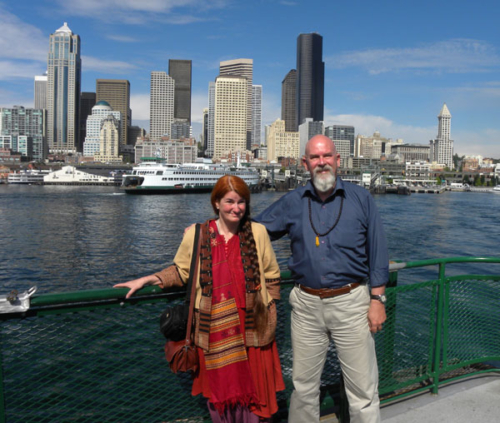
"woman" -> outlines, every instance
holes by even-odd
[[[208,399],[208,406],[212,420],[216,422],[241,422],[250,423],[268,421],[277,410],[276,392],[285,389],[275,340],[276,318],[275,300],[279,299],[280,272],[265,226],[250,221],[250,191],[244,181],[236,176],[225,175],[219,179],[212,192],[211,203],[218,218],[209,220],[201,225],[201,239],[200,270],[196,282],[195,319],[195,331],[194,340],[200,360],[199,370],[194,376],[192,395],[201,394]],[[115,286],[130,288],[127,298],[145,285],[159,285],[165,289],[187,283],[195,232],[194,224],[186,233],[174,259],[175,265],[160,272]]]

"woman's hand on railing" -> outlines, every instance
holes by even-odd
[[[130,289],[125,298],[127,299],[131,297],[135,292],[148,285],[160,285],[160,281],[158,277],[153,274],[146,276],[140,278],[123,283],[120,283],[113,286],[113,288],[128,288]]]

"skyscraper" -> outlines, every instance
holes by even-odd
[[[174,114],[174,119],[185,119],[191,125],[191,93],[192,71],[192,64],[191,60],[171,60],[169,62],[169,76],[174,79],[175,83]]]
[[[208,145],[208,131],[209,113],[209,109],[204,107],[203,112],[202,135],[202,139],[203,151],[206,152]]]
[[[220,62],[220,70],[219,72],[221,76],[226,75],[232,75],[244,77],[247,79],[247,142],[246,148],[250,150],[252,123],[252,95],[253,73],[253,59],[237,59]]]
[[[215,116],[215,82],[211,81],[209,82],[208,101],[209,105],[208,120],[208,130],[207,147],[205,153],[205,157],[213,157],[214,153]]]
[[[47,109],[47,84],[48,76],[46,71],[44,75],[38,75],[34,77],[34,109]]]
[[[322,36],[316,33],[309,34],[300,34],[297,40],[297,80],[296,103],[296,123],[297,127],[303,123],[306,118],[311,118],[315,121],[324,121],[324,63],[322,60],[322,44],[323,40]]]
[[[49,42],[48,65],[47,96],[47,138],[49,151],[62,153],[75,152],[77,148],[81,151],[82,145],[78,146],[79,128],[79,116],[81,77],[80,37],[72,32],[65,21],[63,26],[50,36]]]
[[[287,74],[282,82],[282,91],[281,114],[281,120],[285,121],[285,131],[297,131],[298,129],[296,122],[296,103],[297,81],[297,73],[295,69],[291,69]]]
[[[229,75],[221,76],[216,77],[215,86],[215,104],[214,137],[214,158],[218,159],[225,153],[229,151],[245,151],[247,146],[247,129],[248,99],[247,80],[245,77]]]
[[[166,135],[170,136],[171,126],[174,118],[175,81],[165,71],[152,71],[151,76],[150,107],[150,139],[154,141],[159,140]]]
[[[251,140],[251,145],[261,146],[262,119],[262,85],[252,85],[252,117]]]
[[[438,116],[438,133],[436,139],[430,141],[430,160],[438,163],[439,164],[444,164],[451,169],[453,168],[453,146],[454,142],[451,138],[451,115],[445,102]]]
[[[130,93],[130,82],[127,80],[103,79],[96,79],[96,101],[107,101],[114,111],[119,111],[121,114],[121,119],[120,145],[128,145],[128,129],[131,124]]]

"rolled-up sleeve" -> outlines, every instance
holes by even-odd
[[[368,220],[367,237],[367,242],[366,246],[369,265],[369,270],[370,286],[375,287],[384,285],[388,282],[389,276],[389,261],[387,243],[382,221],[379,214],[374,201],[371,195],[368,195],[365,205]]]

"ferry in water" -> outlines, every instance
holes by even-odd
[[[134,167],[131,174],[123,176],[122,187],[127,194],[165,194],[210,192],[219,178],[224,175],[234,175],[243,179],[251,189],[257,186],[259,182],[259,174],[255,168],[241,166],[239,162],[234,166],[212,163],[211,160],[203,159],[194,163],[174,164],[167,164],[164,160],[155,158],[142,158],[140,164]]]

